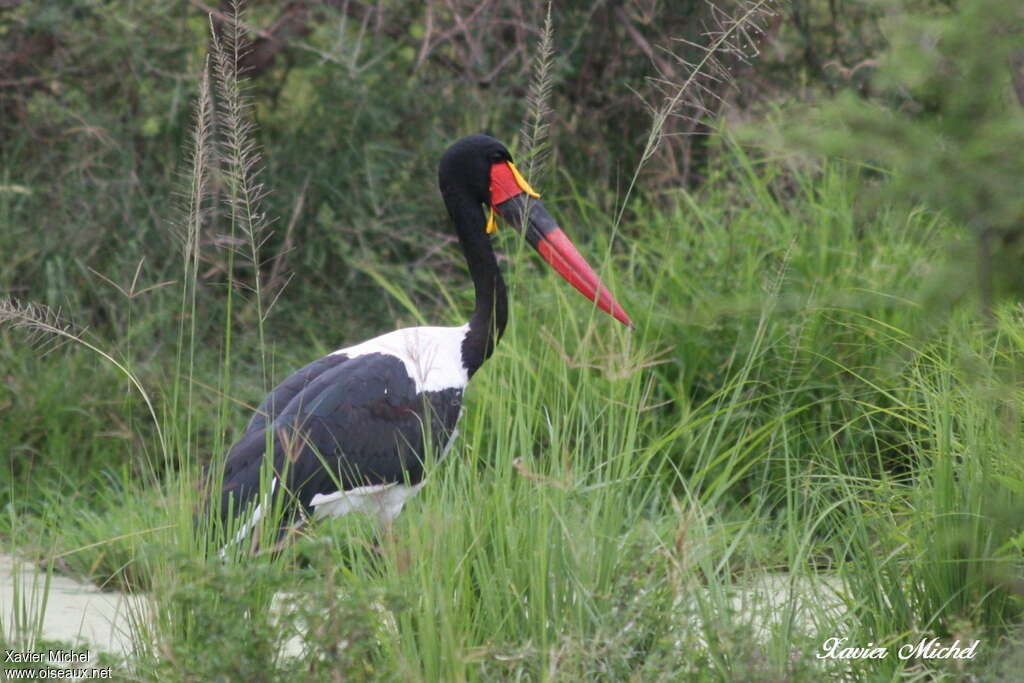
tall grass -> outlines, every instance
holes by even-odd
[[[215,552],[237,530],[237,521],[222,528],[203,514],[202,464],[217,473],[225,448],[247,418],[234,375],[241,347],[256,347],[262,386],[324,350],[270,345],[263,329],[265,294],[236,284],[232,266],[223,298],[254,307],[257,328],[238,328],[230,312],[212,349],[195,296],[204,230],[243,236],[245,257],[258,283],[262,234],[252,159],[234,60],[238,50],[224,45],[213,83],[224,99],[215,106],[207,74],[201,83],[184,234],[177,364],[147,398],[167,463],[161,468],[74,472],[73,437],[56,433],[38,447],[55,459],[32,500],[9,487],[3,530],[20,548],[104,585],[146,592],[149,607],[135,617],[137,650],[124,667],[139,678],[289,680],[681,680],[777,680],[958,675],[953,662],[821,661],[814,656],[827,637],[896,645],[926,636],[983,638],[989,649],[1020,617],[1021,392],[1024,310],[1007,305],[992,329],[966,309],[939,316],[920,305],[949,245],[943,220],[922,211],[883,210],[866,219],[854,210],[861,183],[850,169],[831,165],[812,175],[753,158],[723,135],[722,161],[699,196],[680,191],[664,202],[636,195],[617,216],[601,211],[601,198],[562,177],[550,177],[544,200],[596,265],[637,323],[636,331],[623,330],[539,265],[510,229],[497,234],[496,247],[517,257],[506,269],[513,295],[510,325],[493,358],[472,381],[459,439],[448,458],[428,472],[428,484],[383,539],[366,519],[346,518],[313,526],[278,553],[254,553],[235,543],[224,561]],[[460,323],[469,307],[468,292],[441,281],[410,277],[399,286],[380,277],[390,293],[431,286],[431,298],[408,296],[397,304],[438,323]],[[76,363],[75,351],[63,348],[46,362],[22,361],[37,374],[32,406],[59,408],[69,388],[51,380]],[[522,145],[539,150],[544,138],[543,93],[551,43],[541,41],[535,104]],[[231,166],[225,226],[211,223],[213,150]],[[280,511],[269,513],[259,546],[272,546]],[[14,441],[22,433],[17,416],[3,425]],[[432,312],[416,308],[422,300],[448,302]],[[26,318],[25,308],[10,304],[6,315]],[[225,146],[212,146],[209,133],[227,136]],[[317,339],[332,347],[352,339]],[[28,358],[8,343],[3,353]]]

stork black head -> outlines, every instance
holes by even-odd
[[[459,139],[446,150],[441,159],[439,170],[439,181],[443,195],[453,190],[467,191],[478,204],[486,205],[490,204],[490,174],[492,165],[502,162],[512,162],[512,156],[503,144],[490,136],[479,134],[474,134]]]
[[[523,230],[527,240],[560,275],[600,308],[628,326],[633,326],[628,316],[545,208],[539,197],[515,166],[507,147],[488,135],[476,134],[463,137],[451,145],[442,157],[439,169],[439,184],[462,240],[480,238],[480,233],[490,234],[497,230],[496,215],[515,228]],[[452,208],[462,198],[486,208],[487,219],[483,221],[483,212],[479,213],[480,219],[473,221],[461,221]]]

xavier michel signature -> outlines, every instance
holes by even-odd
[[[919,659],[973,659],[976,655],[980,640],[974,640],[964,646],[958,638],[951,644],[944,644],[937,638],[922,638],[919,642],[905,644],[896,649],[896,655],[900,660]],[[890,648],[875,645],[869,642],[867,646],[861,647],[846,646],[847,638],[832,637],[825,640],[816,658],[820,659],[886,659],[890,653]]]

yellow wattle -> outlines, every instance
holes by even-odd
[[[495,211],[493,207],[489,207],[489,213],[485,229],[486,234],[492,234],[496,232],[498,228],[497,226],[496,215]]]

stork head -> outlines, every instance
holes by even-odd
[[[497,218],[522,231],[526,239],[549,265],[586,297],[622,323],[632,327],[631,320],[544,206],[539,195],[517,169],[507,148],[497,140],[487,135],[477,134],[461,138],[447,149],[440,162],[439,177],[442,193],[446,198],[455,191],[466,194],[485,209],[486,222],[472,228],[491,234],[497,231]]]

